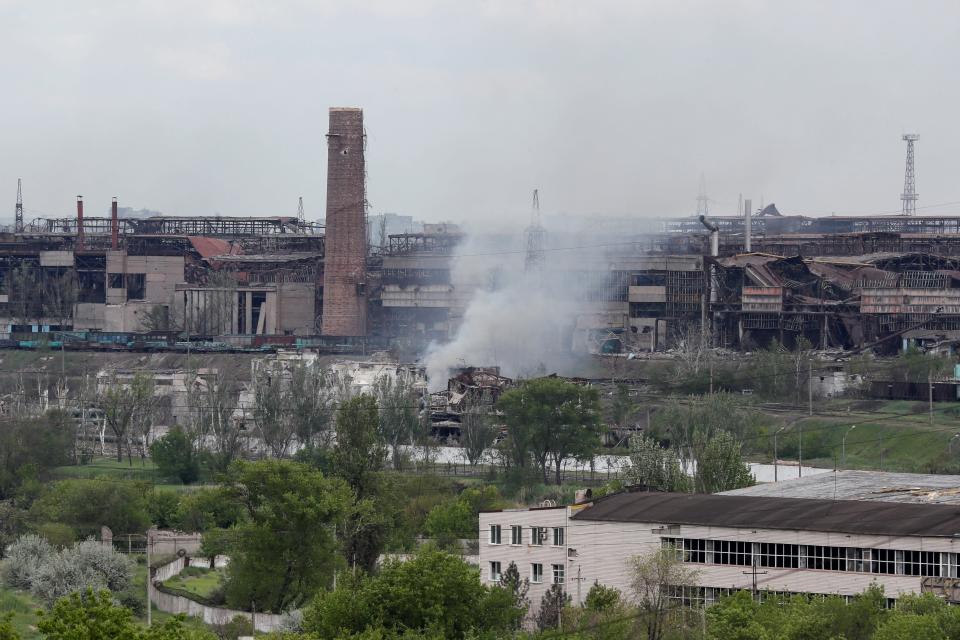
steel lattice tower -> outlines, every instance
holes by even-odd
[[[17,195],[15,209],[15,232],[23,232],[23,208],[21,184],[21,179],[18,178]]]
[[[916,214],[916,202],[919,196],[916,191],[914,142],[919,139],[919,135],[915,134],[903,134],[902,139],[907,142],[907,150],[905,172],[904,190],[901,195],[902,205],[902,214],[906,216],[911,216]]]
[[[297,220],[302,231],[305,224],[305,215],[303,203],[303,198],[304,197],[300,196],[298,206]]]
[[[545,249],[546,231],[541,224],[539,199],[538,190],[534,188],[532,200],[531,225],[525,230],[526,240],[525,270],[529,271],[541,269],[545,260]]]
[[[709,216],[708,207],[708,202],[709,200],[706,191],[706,187],[704,175],[701,173],[700,177],[699,188],[697,199],[697,215]]]

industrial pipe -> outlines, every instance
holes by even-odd
[[[709,219],[704,215],[700,215],[699,220],[710,232],[711,254],[712,257],[718,257],[719,253],[719,228],[717,224]]]
[[[745,231],[744,236],[744,250],[746,254],[752,252],[752,201],[748,198],[744,203],[744,227]]]

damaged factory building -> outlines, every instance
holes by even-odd
[[[364,113],[358,108],[334,108],[329,111],[326,220],[322,225],[299,216],[121,216],[115,199],[104,216],[90,216],[90,203],[77,198],[75,216],[19,221],[0,235],[0,346],[24,348],[53,344],[76,349],[247,350],[306,348],[328,353],[364,353],[395,348],[406,360],[455,337],[476,292],[489,284],[463,275],[456,265],[469,236],[454,224],[425,224],[417,233],[381,234],[378,244],[371,243],[367,217]],[[544,271],[576,285],[577,308],[557,341],[558,348],[580,353],[646,353],[671,349],[696,330],[715,346],[749,351],[776,341],[791,348],[803,339],[816,348],[892,352],[911,346],[951,351],[960,340],[960,217],[907,215],[819,218],[783,214],[772,204],[752,215],[646,220],[642,230],[628,224],[592,230],[590,243],[602,249],[555,266],[549,259],[537,263]],[[583,233],[555,234],[541,251],[583,243]],[[484,236],[483,228],[470,230],[471,236]]]

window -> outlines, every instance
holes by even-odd
[[[553,546],[563,546],[565,543],[565,531],[563,527],[558,527],[553,529]]]
[[[540,563],[531,563],[531,583],[543,583],[543,565]]]
[[[764,567],[781,568],[798,568],[800,565],[800,545],[773,543],[759,543],[759,565]]]
[[[489,578],[491,582],[499,582],[501,578],[501,563],[498,561],[494,561],[489,563]]]
[[[123,273],[108,273],[108,288],[120,289],[124,288],[123,279]]]
[[[539,546],[543,545],[544,540],[546,536],[546,532],[545,528],[535,527],[531,527],[531,545]]]
[[[840,547],[812,545],[807,545],[807,558],[806,567],[810,569],[814,569],[836,571],[847,571],[847,559],[846,548]]]
[[[522,527],[514,524],[511,528],[511,545],[522,545]]]
[[[896,573],[896,551],[887,549],[872,549],[871,554],[872,558],[871,569],[873,573],[886,574],[892,575]]]
[[[561,564],[553,564],[552,567],[553,580],[553,584],[563,584],[565,580],[565,565]]]
[[[501,525],[490,525],[489,536],[489,543],[492,544],[497,545],[501,544]]]
[[[683,539],[683,558],[684,562],[697,563],[706,563],[706,549],[707,541],[702,539]]]
[[[912,551],[903,551],[903,574],[913,576],[941,576],[940,557],[940,552]]]
[[[752,565],[752,543],[748,542],[719,540],[721,541],[714,541],[714,563],[725,565],[748,566]]]

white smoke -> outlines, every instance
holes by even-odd
[[[458,331],[449,343],[431,345],[424,358],[431,388],[444,387],[451,370],[466,366],[499,366],[504,376],[525,377],[548,372],[559,372],[570,363],[571,336],[578,315],[588,310],[582,296],[584,284],[572,274],[579,269],[590,269],[584,264],[583,253],[564,250],[555,244],[546,253],[546,263],[541,270],[525,271],[522,233],[518,230],[506,236],[486,236],[470,235],[458,249],[451,275],[455,290],[470,295]]]

